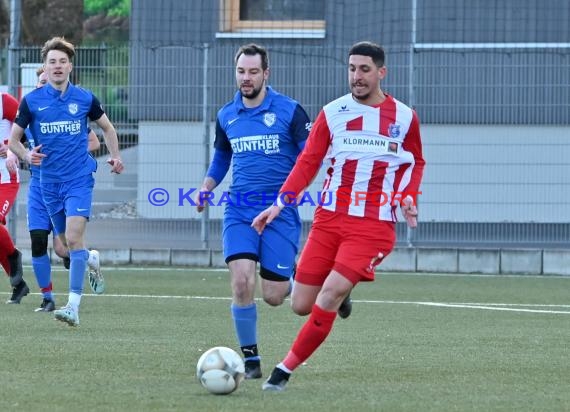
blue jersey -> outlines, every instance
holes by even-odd
[[[29,126],[31,134],[34,138],[35,145],[42,145],[41,152],[47,156],[42,161],[39,174],[42,183],[53,183],[66,182],[85,175],[93,173],[96,169],[97,164],[95,160],[88,152],[88,120],[98,120],[104,113],[101,104],[92,92],[75,86],[70,83],[63,95],[60,91],[47,84],[43,87],[34,90],[23,97],[19,108],[19,112],[15,122],[24,129]]]
[[[30,163],[29,168],[31,176],[30,177],[30,186],[39,186],[40,182],[40,166],[31,164]],[[24,131],[28,144],[29,149],[32,150],[36,145],[35,139],[32,134],[28,126]],[[91,130],[88,126],[88,137]]]
[[[303,148],[311,127],[311,120],[298,102],[267,87],[267,94],[261,105],[255,108],[247,108],[243,105],[241,93],[237,92],[233,100],[220,109],[217,116],[215,146],[216,152],[222,152],[225,158],[233,160],[233,179],[230,189],[232,201],[236,202],[236,197],[248,193],[252,193],[251,200],[256,194],[268,200],[272,195],[276,195],[293,167],[300,152]],[[224,163],[222,173],[209,173],[221,165],[212,164],[208,173],[219,184],[229,167],[229,161]]]

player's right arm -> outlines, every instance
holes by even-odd
[[[324,111],[321,111],[311,128],[305,147],[299,156],[293,168],[285,182],[281,188],[280,193],[295,193],[298,197],[308,186],[314,179],[325,157],[330,144],[330,130],[327,123]],[[292,201],[296,199],[283,199]]]
[[[330,145],[330,132],[324,112],[325,111],[321,111],[311,129],[305,147],[298,158],[296,163],[279,192],[275,205],[270,206],[255,217],[251,225],[260,235],[266,226],[272,222],[280,213],[283,208],[288,205],[295,204],[302,196],[306,188],[315,177]]]
[[[216,124],[216,128],[214,145],[215,149],[213,158],[205,177],[199,192],[196,195],[195,201],[197,210],[199,213],[203,211],[207,204],[207,199],[210,197],[211,193],[223,179],[227,173],[231,164],[232,152],[228,137],[222,127],[218,117]]]
[[[9,149],[20,159],[25,161],[29,164],[40,165],[41,161],[45,154],[40,153],[41,145],[37,145],[31,150],[27,149],[22,142],[22,138],[24,137],[25,128],[30,124],[32,116],[27,104],[27,100],[23,98],[20,104],[17,117],[15,119],[12,128],[9,143]]]

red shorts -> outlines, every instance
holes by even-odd
[[[326,278],[333,269],[341,274],[355,285],[361,281],[373,281],[375,268],[392,250],[395,244],[395,224],[391,222],[347,215],[319,208],[316,212],[312,227],[298,263],[295,280],[307,285],[322,286]]]
[[[6,217],[8,213],[12,207],[16,199],[19,187],[19,183],[4,183],[0,185],[0,224],[5,225],[6,223]]]

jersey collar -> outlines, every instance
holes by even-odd
[[[63,100],[67,100],[68,96],[70,96],[72,90],[75,86],[70,82],[69,81],[67,89],[64,95],[62,97],[62,93],[60,90],[56,89],[48,83],[43,88],[50,96],[60,98]]]
[[[254,108],[249,108],[245,107],[242,100],[241,93],[237,91],[234,97],[234,104],[236,108],[238,113],[242,111],[250,111],[253,113],[261,112],[269,110],[274,97],[277,93],[273,90],[271,86],[266,86],[266,95],[264,99],[260,105]]]

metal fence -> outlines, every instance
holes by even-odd
[[[471,246],[570,247],[570,192],[567,181],[570,146],[567,126],[570,122],[570,58],[568,49],[447,49],[419,46],[413,49],[392,47],[385,88],[397,98],[414,106],[422,119],[425,156],[428,163],[420,206],[422,224],[411,234],[400,222],[397,227],[400,244]],[[151,187],[170,185],[174,188],[200,187],[213,134],[212,122],[217,109],[235,93],[232,58],[236,45],[148,48],[132,44],[119,47],[104,47],[78,50],[72,80],[95,92],[118,130],[121,148],[127,169],[122,176],[111,176],[104,162],[106,153],[104,147],[96,154],[100,162],[94,199],[94,211],[86,239],[93,247],[220,248],[220,211],[213,211],[208,219],[201,218],[189,205],[177,210],[165,208],[148,212],[148,191]],[[344,60],[345,46],[318,51],[284,46],[272,48],[272,86],[298,99],[314,118],[323,104],[347,92]],[[13,232],[19,244],[28,244],[25,213],[27,172],[22,172],[23,182],[13,216]],[[39,63],[39,48],[24,48],[16,51],[18,66],[13,68],[21,92],[31,85],[22,83],[21,66]],[[311,221],[312,209],[303,210],[305,239]],[[6,81],[9,68],[2,64],[0,84]],[[300,87],[300,78],[307,78],[315,87]],[[0,56],[4,61],[8,51],[2,50]]]

